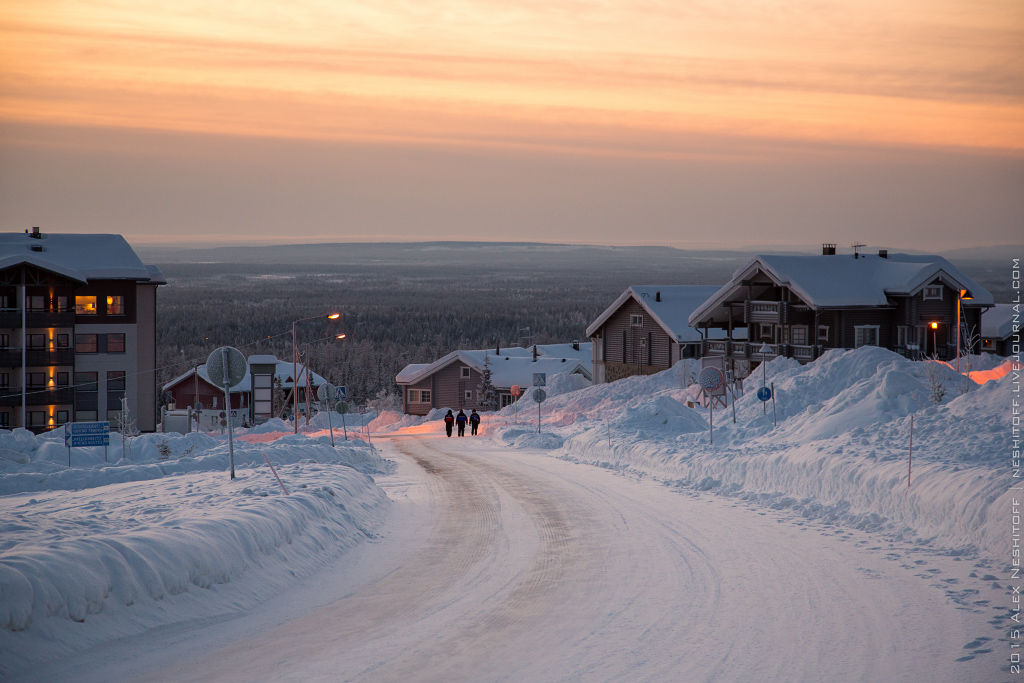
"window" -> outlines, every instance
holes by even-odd
[[[121,400],[125,397],[126,379],[126,373],[123,371],[108,371],[106,375],[107,407],[108,411],[116,410],[119,411],[122,407]]]
[[[467,401],[472,401],[473,397],[473,393],[471,390],[468,390],[464,391],[464,400]]]
[[[819,325],[818,328],[818,338],[817,336],[819,342],[825,342],[829,341],[829,331],[830,329],[828,325]]]
[[[26,303],[28,311],[46,311],[46,300],[45,296],[37,295],[32,295],[30,296],[26,296]]]
[[[420,395],[420,401],[424,403],[431,403],[431,390],[421,390]]]
[[[125,314],[124,297],[122,296],[106,296],[106,311],[107,315],[116,315],[120,316]]]
[[[855,326],[855,347],[859,348],[863,346],[878,346],[879,326]]]
[[[806,345],[808,342],[807,338],[808,334],[808,328],[805,326],[793,326],[791,329],[791,343],[794,345]]]
[[[772,340],[773,336],[773,325],[770,323],[760,323],[760,338],[765,339]]]
[[[65,410],[56,411],[56,423],[59,425],[67,423],[69,415],[69,411]]]
[[[106,353],[125,353],[125,333],[108,333],[106,336]]]
[[[501,394],[500,398],[501,402],[501,407],[503,408],[513,404],[515,402],[515,398],[510,394]]]
[[[905,326],[897,326],[897,346],[902,347],[906,347],[909,342],[909,328]]]
[[[98,421],[98,412],[95,410],[75,410],[75,421]]]
[[[26,374],[28,388],[35,389],[44,388],[46,385],[46,374],[39,372],[31,372]]]
[[[66,296],[56,296],[57,306],[57,310],[60,312],[65,312],[69,310],[68,297]]]
[[[464,379],[471,377],[471,371],[469,367],[460,367],[460,373],[461,371],[460,377]]]
[[[83,354],[93,354],[98,352],[98,334],[75,334],[75,346],[76,353]]]
[[[98,372],[74,372],[75,388],[75,403],[76,409],[75,420],[95,420],[98,409]],[[93,417],[79,417],[80,413],[87,413],[92,412]]]
[[[411,403],[429,403],[431,399],[431,394],[430,390],[426,390],[408,389],[408,401]]]
[[[46,347],[46,335],[42,334],[29,334],[27,336],[28,348],[38,349]]]
[[[643,315],[637,314],[630,314],[630,327],[643,327],[644,323]]]
[[[70,383],[70,377],[68,372],[57,372],[56,375],[56,385],[60,387],[67,387]]]
[[[56,346],[59,348],[68,348],[70,345],[69,338],[69,334],[57,334],[56,337]]]
[[[8,294],[0,295],[0,308],[10,310],[15,308],[14,304],[13,306],[14,297]]]
[[[6,349],[10,348],[10,334],[0,334],[0,348]]]
[[[95,315],[98,313],[97,306],[97,296],[75,296],[75,311],[77,315]]]
[[[47,415],[45,411],[32,411],[28,412],[29,418],[28,422],[30,426],[36,427],[45,426]]]
[[[10,384],[10,373],[0,373],[0,388],[9,388]]]
[[[923,293],[923,300],[943,300],[942,292],[943,288],[942,285],[929,285],[924,288]]]
[[[9,428],[10,424],[10,412],[0,412],[0,427]]]

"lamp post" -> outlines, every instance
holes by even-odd
[[[298,434],[298,388],[297,365],[297,323],[305,321],[324,318],[331,320],[336,320],[341,317],[341,313],[334,313],[324,316],[313,316],[306,318],[297,320],[292,322],[293,344],[293,411],[294,433]]]
[[[957,318],[957,371],[960,372],[960,357],[961,353],[960,342],[962,327],[961,319],[962,301],[965,300],[972,300],[973,298],[967,289],[958,289],[958,295]]]
[[[930,325],[933,331],[933,354],[937,360],[938,357],[937,340],[937,333],[938,323],[933,321]]]

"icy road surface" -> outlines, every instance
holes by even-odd
[[[909,681],[1000,681],[1002,656],[991,652],[963,662],[964,643],[995,635],[985,612],[950,600],[933,578],[968,574],[972,562],[927,554],[911,556],[874,536],[808,527],[797,517],[760,511],[727,498],[678,492],[669,487],[551,458],[539,452],[507,450],[481,438],[398,437],[383,442],[384,455],[399,461],[397,474],[377,478],[397,504],[380,538],[357,549],[326,576],[254,611],[216,623],[187,624],[104,648],[37,672],[40,680],[243,681]],[[921,574],[922,563],[937,573]]]

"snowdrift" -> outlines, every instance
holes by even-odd
[[[806,367],[791,359],[777,358],[746,380],[744,393],[730,408],[714,410],[714,444],[708,434],[709,411],[685,406],[699,391],[692,383],[700,362],[686,361],[657,375],[632,377],[555,396],[543,404],[543,428],[555,433],[543,445],[525,437],[531,423],[536,430],[535,404],[520,404],[519,425],[513,425],[510,407],[488,421],[496,425],[489,432],[512,448],[541,447],[558,457],[610,468],[642,470],[672,484],[737,496],[860,527],[883,529],[899,536],[962,551],[995,555],[1005,546],[1007,534],[989,512],[1007,503],[1005,482],[998,481],[998,468],[1007,466],[1010,446],[1006,412],[1011,404],[1011,376],[978,386],[944,363],[913,362],[882,348],[867,347],[852,351],[831,351]],[[764,406],[755,394],[763,379],[775,386],[777,427],[774,423],[771,402]],[[907,465],[911,416],[914,421],[913,486],[907,491]]]

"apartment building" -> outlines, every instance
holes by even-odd
[[[153,432],[157,424],[156,343],[156,289],[167,282],[157,267],[144,265],[122,236],[109,234],[44,234],[37,227],[23,233],[0,233],[0,428],[24,427],[40,434],[70,421],[110,421],[112,429],[121,426],[123,398],[138,429]]]

